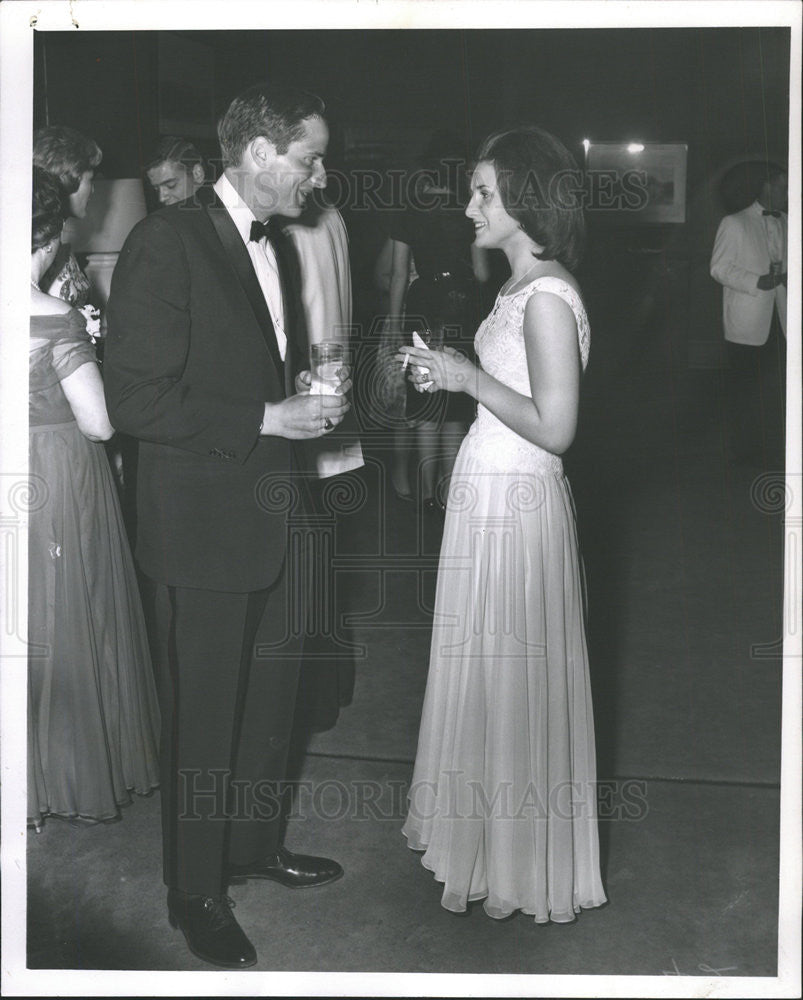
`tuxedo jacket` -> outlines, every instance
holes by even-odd
[[[289,440],[259,434],[266,401],[277,403],[293,392],[294,375],[305,366],[307,350],[299,297],[298,270],[289,241],[280,233],[274,243],[282,286],[287,346],[285,363],[281,360],[271,318],[246,248],[227,211],[211,188],[200,188],[195,199],[162,209],[139,223],[127,238],[114,273],[108,307],[108,332],[104,355],[104,385],[111,424],[139,441],[137,488],[138,533],[136,552],[141,569],[155,581],[175,586],[244,593],[269,586],[277,578],[285,556],[288,512],[297,503],[299,486],[295,449]]]
[[[761,206],[757,201],[740,212],[723,217],[718,229],[710,265],[710,272],[713,278],[723,285],[723,320],[725,340],[759,347],[767,341],[774,308],[777,304],[780,321],[785,334],[786,328],[786,287],[782,285],[770,290],[761,290],[756,287],[757,279],[770,271],[770,256],[766,225]],[[782,213],[779,219],[783,244],[783,270],[787,269],[787,216]]]

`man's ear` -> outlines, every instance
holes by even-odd
[[[264,136],[259,136],[252,140],[248,147],[254,162],[263,167],[271,160],[277,156],[277,151],[275,145]]]
[[[204,183],[205,177],[204,167],[199,163],[195,163],[192,168],[191,175],[195,183],[200,185]]]

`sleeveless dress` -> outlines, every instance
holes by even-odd
[[[59,382],[96,357],[81,315],[73,309],[67,314],[31,317],[29,395],[31,504],[29,539],[28,821],[37,827],[47,814],[101,821],[119,817],[119,806],[130,801],[129,791],[146,794],[158,785],[159,711],[137,581],[104,444],[88,440],[79,429]]]
[[[594,733],[584,621],[584,583],[578,549],[573,501],[560,458],[528,442],[479,405],[477,417],[462,444],[452,478],[440,558],[428,679],[408,811],[403,831],[412,850],[423,850],[422,864],[444,885],[442,906],[458,913],[471,901],[482,899],[487,914],[501,919],[520,909],[540,923],[572,921],[580,910],[606,903],[599,870]],[[551,292],[569,303],[576,320],[583,368],[588,358],[590,329],[580,297],[566,282],[542,276],[512,295],[500,296],[477,332],[475,346],[484,371],[524,395],[531,396],[523,333],[524,309],[533,292]]]

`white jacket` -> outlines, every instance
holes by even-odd
[[[350,270],[348,236],[342,217],[335,208],[309,209],[300,219],[283,224],[298,253],[302,282],[301,296],[310,344],[325,341],[337,341],[349,345],[352,317],[352,287]],[[316,466],[319,479],[360,468],[365,462],[352,413],[336,434],[306,441],[305,448],[311,464]]]
[[[787,216],[783,212],[778,220],[763,216],[762,206],[756,201],[746,209],[723,218],[718,228],[710,264],[710,275],[723,286],[723,320],[725,339],[735,343],[760,346],[768,339],[774,304],[776,305],[784,335],[786,331],[787,288],[780,284],[773,290],[761,290],[757,288],[757,279],[770,271],[770,253],[768,237],[768,225],[780,225],[783,271],[787,271]]]

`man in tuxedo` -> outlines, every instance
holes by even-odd
[[[739,456],[750,460],[763,458],[763,447],[768,444],[767,424],[781,413],[784,382],[787,291],[787,219],[788,177],[783,168],[767,163],[757,198],[747,208],[723,218],[718,228],[710,264],[710,273],[723,287],[723,324],[729,371],[729,401],[731,429],[736,438],[735,451]],[[775,403],[775,414],[766,407]],[[773,386],[769,395],[763,390]],[[767,396],[766,406],[762,402],[762,396]]]
[[[329,136],[320,99],[304,92],[256,86],[233,100],[217,129],[225,170],[213,188],[200,188],[193,199],[158,210],[135,227],[122,250],[112,283],[104,367],[108,409],[114,426],[139,440],[137,557],[143,574],[162,714],[161,783],[164,869],[170,922],[181,928],[192,951],[206,961],[232,969],[254,965],[257,953],[232,914],[226,884],[248,878],[269,879],[295,888],[322,885],[343,875],[336,861],[292,853],[281,845],[281,802],[301,651],[290,600],[293,566],[287,543],[288,502],[303,503],[293,441],[322,437],[341,422],[348,408],[346,380],[338,396],[309,395],[296,268],[285,237],[270,226],[274,216],[298,217],[311,190],[326,184],[323,160]]]

